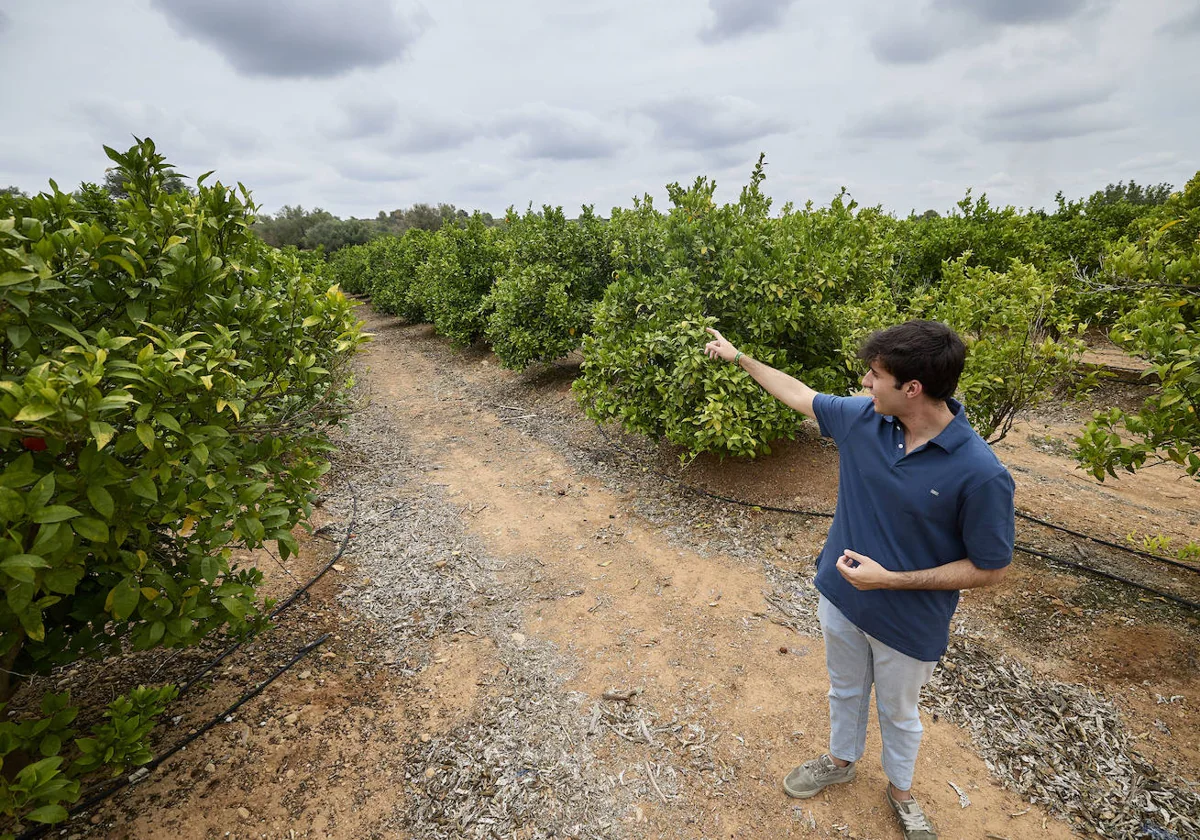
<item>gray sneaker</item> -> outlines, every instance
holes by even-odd
[[[889,786],[886,790],[887,800],[901,823],[905,840],[937,840],[937,835],[928,819],[915,799],[900,802],[894,799],[891,794]]]
[[[783,782],[785,793],[790,797],[804,799],[813,797],[828,785],[852,781],[856,774],[854,762],[845,767],[838,767],[829,755],[825,754],[816,759],[807,762],[789,772]]]

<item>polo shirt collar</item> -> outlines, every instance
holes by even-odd
[[[954,416],[949,424],[939,434],[929,441],[929,444],[938,446],[948,453],[953,452],[971,437],[972,429],[967,418],[964,407],[957,400],[951,398],[946,401]],[[891,423],[895,423],[895,417],[891,415],[884,415],[884,421]]]

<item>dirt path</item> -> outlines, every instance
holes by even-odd
[[[323,629],[335,634],[325,647],[215,732],[72,828],[76,835],[116,838],[278,838],[455,837],[455,808],[502,824],[517,812],[515,838],[553,836],[696,838],[800,837],[887,838],[900,836],[885,802],[875,723],[857,782],[800,803],[783,796],[778,781],[792,766],[826,748],[827,718],[822,644],[805,609],[816,601],[805,580],[828,520],[768,515],[678,494],[645,469],[678,470],[668,454],[642,443],[636,464],[615,453],[580,416],[569,393],[570,370],[519,375],[499,370],[487,353],[453,350],[425,329],[366,314],[375,338],[363,361],[372,406],[351,420],[328,499],[314,524],[346,527],[352,492],[360,499],[355,539],[339,571],[281,629],[259,658],[221,671],[224,679],[255,681],[282,655]],[[1194,780],[1197,766],[1195,622],[1130,595],[1100,595],[1099,584],[1021,563],[1003,591],[965,597],[962,620],[1043,674],[1096,687],[1115,696],[1145,755]],[[1081,483],[1062,457],[1021,443],[1026,438],[1057,440],[1074,421],[1063,416],[1016,432],[1001,455],[1016,468],[1021,506],[1117,538],[1150,516],[1157,532],[1185,540],[1200,504],[1194,488],[1154,474],[1114,488]],[[1067,838],[1071,827],[1001,787],[963,729],[928,714],[915,789],[944,838]],[[763,502],[827,511],[836,493],[836,451],[811,434],[754,465],[699,459],[682,474],[688,483]],[[260,558],[271,585],[286,593],[329,553],[331,543],[311,539],[287,576]],[[178,730],[236,697],[236,688],[216,682]],[[765,597],[786,590],[795,609],[784,622]],[[971,799],[963,809],[951,782]]]

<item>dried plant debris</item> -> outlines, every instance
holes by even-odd
[[[615,690],[618,700],[593,699],[563,689],[563,675],[572,669],[551,646],[528,642],[508,661],[509,669],[495,688],[500,693],[472,718],[426,743],[416,742],[407,760],[406,782],[413,805],[394,824],[422,838],[615,838],[625,836],[624,827],[638,810],[637,803],[655,799],[665,804],[681,797],[686,779],[705,786],[705,795],[720,794],[718,788],[732,780],[733,772],[712,754],[718,736],[709,736],[703,726],[674,717],[666,723],[652,710],[637,705],[638,691]],[[601,746],[617,756],[604,761],[595,754]]]
[[[1007,656],[995,656],[967,639],[953,641],[924,697],[925,707],[967,728],[991,771],[1007,786],[1077,825],[1106,838],[1142,838],[1147,825],[1186,837],[1200,836],[1200,795],[1181,780],[1166,777],[1136,753],[1112,703],[1082,687],[1044,679]]]

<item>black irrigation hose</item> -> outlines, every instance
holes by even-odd
[[[1200,612],[1200,603],[1195,602],[1154,588],[1115,574],[1056,556],[1017,543],[1014,548],[1018,551],[1045,559],[1054,563],[1060,564],[1121,583],[1147,592],[1176,603],[1196,612]]]
[[[1016,511],[1016,515],[1021,518],[1058,531],[1069,534],[1078,538],[1084,539],[1137,556],[1173,566],[1195,573],[1200,573],[1200,567],[1193,566],[1176,560],[1126,546],[1055,524],[1020,511]]]
[[[1150,587],[1127,578],[1024,546],[1018,544],[1014,546],[1016,550],[1127,585],[1169,600],[1196,612],[1200,612],[1199,603]],[[793,509],[760,505],[718,495],[690,485],[675,477],[651,468],[646,468],[652,473],[693,493],[736,505],[769,511],[810,516],[833,517],[831,513],[799,509]],[[1056,530],[1134,554],[1180,566],[1191,571],[1200,571],[1194,567],[1084,534],[1019,512],[1018,516]],[[613,441],[601,428],[602,435],[614,449],[636,461],[638,456]]]
[[[309,653],[324,643],[330,637],[328,633],[301,648],[291,659],[253,689],[240,697],[236,702],[147,764],[111,783],[103,790],[95,793],[69,810],[68,816],[74,816],[104,801],[117,792],[135,781],[139,781],[176,753],[221,723],[245,704],[256,697]],[[16,840],[33,840],[42,836],[53,827],[51,825],[42,825],[26,830]]]
[[[316,582],[322,578],[343,555],[347,548],[357,522],[358,498],[356,494],[352,498],[352,510],[351,517],[341,544],[331,559],[305,584],[271,611],[269,617],[273,619],[293,604],[298,598],[309,590]],[[230,645],[212,661],[180,688],[178,696],[182,696],[224,660],[251,639],[244,639]]]

